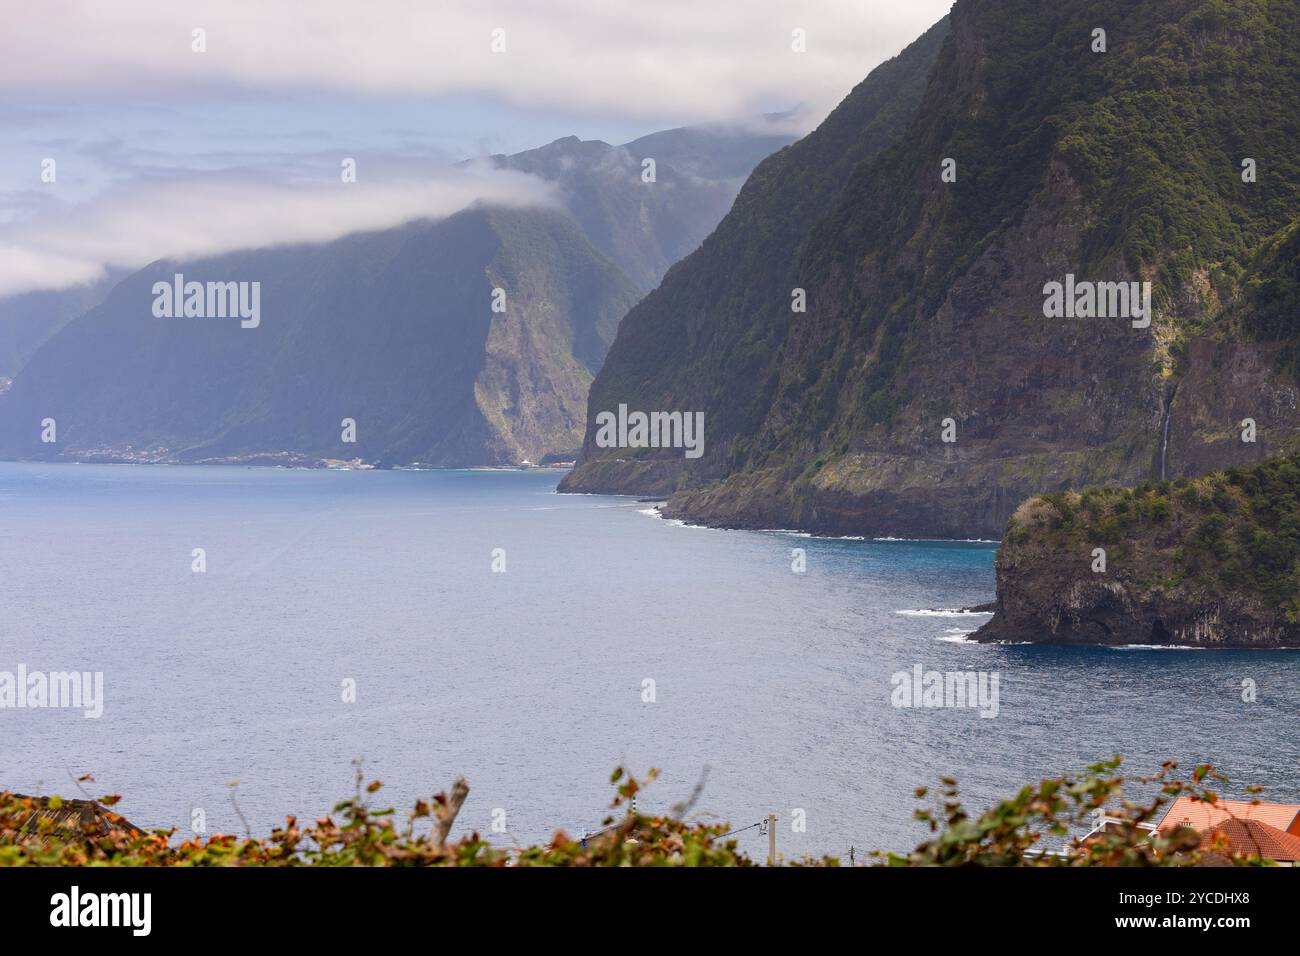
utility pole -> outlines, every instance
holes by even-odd
[[[777,818],[775,813],[769,813],[767,820],[768,826],[768,840],[769,844],[768,861],[768,866],[775,866],[777,858],[776,851],[776,826]]]

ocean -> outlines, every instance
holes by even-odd
[[[91,772],[88,794],[121,793],[118,810],[139,825],[265,835],[289,813],[313,820],[353,793],[355,773],[385,782],[375,804],[406,809],[464,775],[472,788],[455,832],[475,830],[506,846],[599,829],[609,809],[611,770],[660,768],[639,809],[665,811],[704,782],[692,816],[744,828],[775,812],[782,856],[909,849],[926,835],[912,817],[915,788],[952,774],[976,810],[1028,783],[1120,753],[1132,774],[1151,773],[1164,761],[1211,762],[1231,776],[1231,797],[1258,783],[1269,801],[1300,802],[1300,653],[978,645],[963,638],[988,617],[954,610],[993,599],[995,543],[849,540],[684,527],[632,498],[556,495],[557,471],[335,471],[256,468],[2,463],[0,475],[0,672],[102,672],[102,716],[91,719],[75,708],[0,708],[0,790],[81,797],[75,777]],[[987,707],[899,708],[894,677],[917,668],[997,674],[996,716]],[[761,859],[767,840],[755,827],[736,836],[742,848]]]

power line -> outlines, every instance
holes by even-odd
[[[712,839],[722,839],[737,833],[743,832],[750,829],[763,826],[768,821],[762,820],[745,827],[735,829]]]

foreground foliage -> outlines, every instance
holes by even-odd
[[[971,816],[959,799],[956,781],[945,777],[937,807],[918,810],[915,817],[927,824],[933,836],[909,854],[878,854],[888,866],[1123,866],[1154,867],[1208,865],[1265,865],[1270,861],[1235,853],[1224,841],[1201,846],[1201,834],[1184,826],[1165,832],[1154,831],[1169,803],[1183,795],[1213,804],[1219,795],[1207,787],[1206,781],[1226,783],[1228,779],[1205,764],[1196,768],[1188,781],[1176,776],[1176,763],[1166,763],[1156,775],[1137,778],[1137,783],[1158,792],[1146,803],[1130,801],[1123,793],[1125,778],[1116,773],[1121,762],[1118,756],[1091,766],[1084,776],[1066,775],[1023,788],[1015,797],[1002,801],[979,816]],[[1090,829],[1085,835],[1068,838],[1072,830],[1093,825],[1103,813],[1107,825]],[[924,788],[917,791],[918,799],[928,793]]]
[[[41,806],[33,799],[0,792],[0,865],[133,866],[751,866],[757,863],[738,850],[725,824],[685,823],[696,795],[664,817],[630,812],[631,800],[657,775],[653,769],[642,782],[619,770],[610,779],[616,790],[606,828],[589,838],[574,839],[559,831],[549,844],[517,849],[495,848],[476,832],[450,842],[447,835],[469,791],[463,780],[430,801],[419,801],[401,822],[392,809],[373,809],[368,801],[383,785],[376,781],[364,786],[359,773],[354,796],[335,805],[334,814],[302,827],[292,815],[265,840],[223,835],[173,842],[175,829],[145,833],[86,824],[81,832],[59,828],[43,810],[58,811],[62,803],[56,796]],[[1166,764],[1157,775],[1136,781],[1156,793],[1147,803],[1133,803],[1124,796],[1119,757],[1091,766],[1083,776],[1064,775],[1026,788],[980,815],[971,815],[959,800],[956,781],[945,777],[938,806],[914,813],[933,834],[909,854],[875,852],[879,866],[1125,866],[1264,865],[1258,857],[1235,855],[1227,845],[1200,847],[1200,835],[1185,828],[1154,836],[1151,828],[1171,800],[1183,794],[1212,803],[1219,799],[1205,781],[1227,782],[1208,766],[1198,767],[1186,782],[1175,775],[1176,764]],[[1099,811],[1105,813],[1110,825],[1085,836],[1069,836],[1090,825]],[[840,866],[838,858],[795,860],[795,865]],[[120,798],[110,795],[97,802],[103,807],[113,807]],[[427,818],[429,832],[416,832]]]
[[[718,840],[728,830],[724,824],[688,824],[678,819],[625,812],[634,796],[657,775],[652,769],[643,782],[626,775],[620,767],[610,779],[617,791],[604,829],[589,838],[573,838],[559,831],[549,844],[518,849],[495,848],[476,831],[454,842],[447,837],[470,788],[459,778],[450,791],[419,802],[401,820],[392,808],[378,809],[369,802],[382,786],[378,780],[365,785],[359,772],[354,796],[334,806],[333,814],[304,826],[292,815],[265,839],[218,835],[172,842],[177,830],[159,830],[148,834],[88,825],[83,833],[61,832],[31,799],[0,792],[0,865],[231,866],[742,866],[753,864],[736,850],[735,840]],[[121,798],[113,794],[98,801],[105,806],[115,805]],[[51,798],[51,808],[59,810],[58,798]],[[429,832],[417,832],[427,820]]]

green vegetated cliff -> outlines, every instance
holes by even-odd
[[[929,72],[949,27],[944,19],[897,57],[875,68],[815,131],[758,164],[726,217],[696,251],[669,270],[662,283],[627,315],[590,396],[583,464],[563,482],[562,490],[666,494],[680,485],[719,478],[743,465],[746,437],[759,429],[778,379],[777,356],[791,325],[791,289],[798,285],[799,255],[811,232],[860,165],[871,160],[899,137],[917,108]],[[627,401],[633,410],[706,410],[706,453],[688,474],[680,451],[654,454],[632,449],[599,449],[595,444],[594,416]]]
[[[668,514],[720,525],[921,536],[997,536],[1026,496],[1100,483],[1133,483],[1258,461],[1300,445],[1294,298],[1300,185],[1300,5],[1274,0],[1099,0],[1059,5],[1017,0],[958,0],[948,19],[861,84],[819,130],[760,165],[715,233],[626,317],[592,390],[583,463],[564,484],[569,489],[670,495]],[[631,408],[704,410],[706,451],[697,461],[675,451],[595,447],[594,415],[622,403]],[[1068,275],[1087,282],[1150,281],[1153,311],[1150,327],[1135,327],[1129,316],[1047,318],[1043,287]],[[1239,422],[1254,419],[1259,441],[1240,442]],[[795,288],[806,290],[807,311],[790,309]],[[952,419],[956,441],[942,441],[945,419]],[[956,181],[940,176],[950,158]]]
[[[998,596],[994,618],[976,633],[980,641],[1257,647],[1300,646],[1300,458],[1285,456],[1261,464],[1214,472],[1199,478],[1145,483],[1135,488],[1096,488],[1040,496],[1024,502],[1012,517],[997,559]]]

